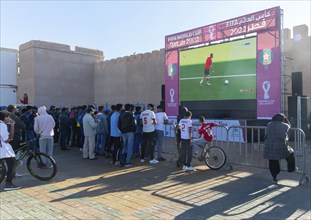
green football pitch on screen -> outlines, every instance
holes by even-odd
[[[228,100],[243,100],[256,99],[256,37],[250,38],[197,48],[180,51],[180,95],[181,101]],[[213,68],[214,72],[210,73],[209,85],[207,85],[207,79],[205,79],[201,85],[200,82],[204,74],[204,68],[207,57],[209,57],[212,52],[213,54]]]

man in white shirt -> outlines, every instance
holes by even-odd
[[[152,164],[160,162],[154,158],[154,156],[155,138],[156,140],[155,133],[155,124],[157,124],[155,113],[153,112],[154,108],[154,104],[148,104],[147,109],[141,113],[140,119],[143,126],[143,137],[141,157],[141,160],[142,164],[145,160],[144,159],[146,151],[147,150],[148,150],[150,162]]]
[[[168,118],[165,112],[164,113],[162,107],[160,104],[157,108],[156,118],[157,124],[155,125],[156,141],[157,150],[158,158],[157,160],[160,161],[165,161],[166,159],[162,157],[162,148],[164,135],[165,125],[166,124],[168,123]]]

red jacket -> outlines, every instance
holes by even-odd
[[[198,134],[201,135],[203,134],[205,140],[209,142],[211,142],[213,140],[212,127],[216,126],[218,124],[211,122],[209,123],[203,123],[198,131]]]

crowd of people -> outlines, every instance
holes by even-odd
[[[153,104],[148,104],[146,109],[143,110],[141,106],[135,106],[129,103],[124,105],[120,104],[112,105],[110,109],[105,109],[104,106],[99,106],[97,110],[93,105],[86,106],[86,105],[70,108],[56,108],[52,105],[48,110],[44,105],[38,108],[30,106],[19,110],[13,105],[9,105],[6,110],[0,111],[1,139],[0,159],[5,158],[8,168],[4,190],[12,190],[20,188],[12,183],[12,180],[22,176],[16,172],[16,160],[19,156],[14,153],[18,148],[22,142],[34,140],[36,136],[40,136],[36,145],[40,152],[53,156],[54,143],[58,144],[59,148],[64,151],[68,151],[75,147],[79,148],[82,153],[82,159],[95,160],[100,156],[111,158],[110,164],[126,167],[133,166],[132,159],[135,157],[140,159],[140,163],[145,163],[146,159],[151,164],[155,164],[166,160],[162,155],[162,149],[165,127],[168,122],[168,118],[161,105],[157,106],[156,112]],[[200,127],[198,131],[199,135],[197,139],[192,139],[192,113],[186,108],[182,108],[177,118],[176,135],[176,141],[179,157],[176,165],[186,171],[192,171],[196,169],[191,166],[193,152],[197,152],[197,146],[203,148],[207,142],[211,142],[213,139],[212,128],[218,124],[214,123],[206,123],[203,115],[199,119]],[[273,140],[275,135],[269,136],[271,123],[268,127],[266,146],[264,157],[269,160],[269,167],[275,183],[277,182],[276,176],[280,172],[279,163],[279,159],[285,158],[275,151],[276,147],[267,140]],[[272,152],[277,153],[277,156],[271,156]],[[290,126],[286,125],[287,133]],[[155,158],[155,151],[158,153]],[[273,149],[268,152],[267,149]]]
[[[93,105],[86,106],[86,105],[70,108],[57,108],[53,105],[48,109],[44,106],[39,107],[27,106],[19,110],[15,105],[9,105],[5,110],[1,111],[1,130],[6,132],[1,132],[1,144],[8,146],[5,148],[1,146],[1,152],[0,159],[5,158],[9,166],[8,173],[4,190],[11,190],[21,188],[12,183],[13,178],[22,177],[16,171],[16,161],[7,157],[18,158],[19,155],[15,155],[14,151],[17,150],[22,142],[34,140],[38,134],[39,138],[36,146],[40,151],[53,157],[54,144],[58,144],[59,148],[64,151],[69,151],[75,147],[79,148],[82,153],[82,159],[96,160],[100,156],[104,156],[111,159],[111,163],[123,167],[133,166],[132,159],[134,157],[140,158],[140,162],[144,163],[145,159],[149,159],[149,164],[155,164],[166,160],[162,155],[162,149],[165,124],[169,122],[166,113],[162,111],[162,107],[158,105],[156,113],[153,104],[149,104],[146,110],[142,111],[142,107],[129,104],[118,104],[111,106],[111,109],[105,109],[104,106],[99,106],[97,110]],[[157,147],[157,158],[154,157],[156,145]]]

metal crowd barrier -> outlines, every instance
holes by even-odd
[[[222,170],[233,169],[233,165],[240,165],[268,169],[268,160],[263,158],[264,144],[264,139],[266,127],[264,126],[233,126],[229,127],[223,126],[218,126],[212,131],[215,137],[211,144],[213,146],[221,147],[225,152],[227,156],[227,164]],[[290,140],[289,144],[294,150],[297,172],[301,174],[299,182],[300,185],[309,181],[310,175],[310,171],[307,166],[310,162],[310,155],[311,149],[308,149],[305,144],[305,134],[302,129],[294,128],[290,128]],[[171,132],[169,133],[166,132],[166,136],[164,139],[163,148],[163,152],[174,155],[173,160],[178,157],[178,154],[176,146],[175,133],[175,129],[172,124],[168,124],[166,130]],[[286,161],[281,159],[281,169],[286,171]],[[193,127],[194,133],[197,132],[199,125],[194,123]]]

